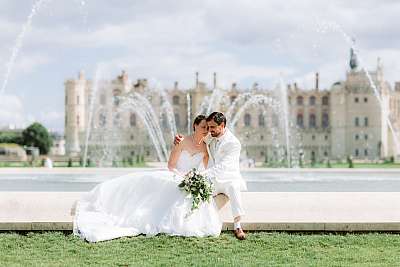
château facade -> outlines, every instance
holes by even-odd
[[[164,96],[155,89],[150,87],[146,79],[140,79],[132,83],[125,72],[112,81],[99,81],[96,85],[81,72],[77,79],[70,79],[65,82],[65,124],[66,152],[70,155],[83,155],[88,140],[88,151],[110,149],[115,151],[113,157],[143,157],[147,161],[159,161],[146,125],[138,110],[132,109],[117,112],[122,101],[120,97],[134,92],[141,94],[149,101],[158,119],[165,142],[169,148],[172,141],[171,127],[167,122],[165,105],[165,96],[171,105],[177,132],[185,134],[189,132],[192,119],[201,112],[205,113],[204,99],[216,102],[212,109],[232,113],[228,119],[236,118],[235,126],[231,126],[242,143],[242,156],[263,162],[278,161],[285,157],[288,143],[290,148],[289,153],[294,160],[300,157],[307,161],[312,160],[320,161],[324,160],[341,161],[350,156],[357,160],[376,160],[398,155],[397,146],[391,128],[396,132],[400,127],[400,83],[396,83],[393,89],[384,78],[383,69],[379,60],[375,70],[369,72],[370,77],[363,70],[358,68],[356,59],[352,53],[350,65],[344,80],[336,82],[327,90],[319,87],[319,73],[315,74],[315,83],[313,88],[300,88],[296,83],[285,86],[283,95],[287,98],[288,127],[284,127],[284,105],[281,101],[278,109],[271,106],[268,99],[278,102],[282,95],[282,90],[259,89],[257,83],[250,89],[242,90],[234,83],[231,88],[218,89],[216,74],[211,87],[200,81],[197,72],[193,88],[180,88],[178,81],[170,88],[166,88]],[[240,110],[251,97],[256,95],[265,96],[265,100]],[[369,77],[375,83],[376,90],[370,84]],[[216,89],[220,90],[220,95],[214,94]],[[89,121],[93,122],[92,127],[88,127]],[[95,86],[97,91],[93,93]],[[235,104],[235,108],[230,107]]]

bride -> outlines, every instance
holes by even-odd
[[[222,222],[219,216],[217,208],[213,198],[207,203],[203,203],[194,212],[187,216],[191,208],[192,200],[177,187],[183,175],[193,168],[204,170],[208,164],[208,155],[206,146],[203,140],[208,134],[206,119],[205,115],[200,115],[195,118],[193,125],[193,134],[184,139],[179,145],[174,146],[169,159],[168,166],[169,170],[135,172],[130,174],[101,183],[81,198],[77,204],[73,228],[74,234],[90,242],[95,242],[113,239],[125,236],[135,236],[141,234],[152,236],[161,233],[172,235],[204,237],[205,236],[219,236],[222,226]]]

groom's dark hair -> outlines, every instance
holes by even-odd
[[[220,112],[214,112],[212,113],[208,116],[206,121],[209,122],[209,121],[213,121],[218,124],[216,125],[221,125],[223,122],[225,127],[226,125],[226,118],[224,114]]]

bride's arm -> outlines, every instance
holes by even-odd
[[[208,151],[206,145],[204,145],[203,150],[204,154],[203,161],[204,168],[207,169],[208,165],[209,157]]]
[[[181,142],[178,144],[173,145],[168,162],[168,169],[173,172],[179,173],[176,169],[177,162],[179,158],[180,154],[182,150],[183,144],[183,142]]]

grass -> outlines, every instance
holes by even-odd
[[[353,168],[400,168],[400,163],[353,163]],[[317,163],[313,165],[309,164],[305,164],[304,163],[303,168],[328,168],[327,164],[325,163]],[[347,163],[331,163],[331,167],[329,168],[349,168],[349,164]],[[267,164],[262,164],[264,165],[260,167],[273,168],[285,168],[288,166],[283,164],[279,165]]]
[[[18,168],[25,167],[30,167],[29,163],[27,162],[1,162],[0,160],[0,166],[1,168],[4,167]]]
[[[14,233],[0,233],[0,266],[24,266],[28,265],[57,266],[85,266],[89,265],[114,266],[185,266],[189,265],[204,266],[330,266],[398,266],[400,259],[400,234],[347,234],[343,235],[327,234],[301,234],[254,232],[249,234],[247,240],[243,241],[236,240],[231,233],[226,232],[217,238],[194,238],[172,237],[161,235],[154,237],[141,237],[125,238],[94,244],[87,243],[70,234],[64,234],[60,232],[46,232],[42,233],[29,233],[25,235]]]

